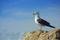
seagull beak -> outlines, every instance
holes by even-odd
[[[35,15],[35,13],[32,14]]]

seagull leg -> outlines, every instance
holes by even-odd
[[[41,24],[40,29],[41,30],[43,30],[43,26]]]
[[[42,30],[42,26],[41,25],[40,30]]]
[[[41,31],[41,26],[40,29]]]

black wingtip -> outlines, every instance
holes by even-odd
[[[56,27],[50,25],[49,27],[54,28]]]

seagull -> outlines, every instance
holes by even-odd
[[[56,28],[54,26],[50,25],[50,23],[43,19],[39,17],[39,12],[36,12],[32,14],[35,16],[35,23],[40,26],[41,26],[42,29],[42,26],[48,26],[46,27]]]

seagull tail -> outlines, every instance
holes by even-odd
[[[49,27],[56,28],[53,26],[49,25]]]

